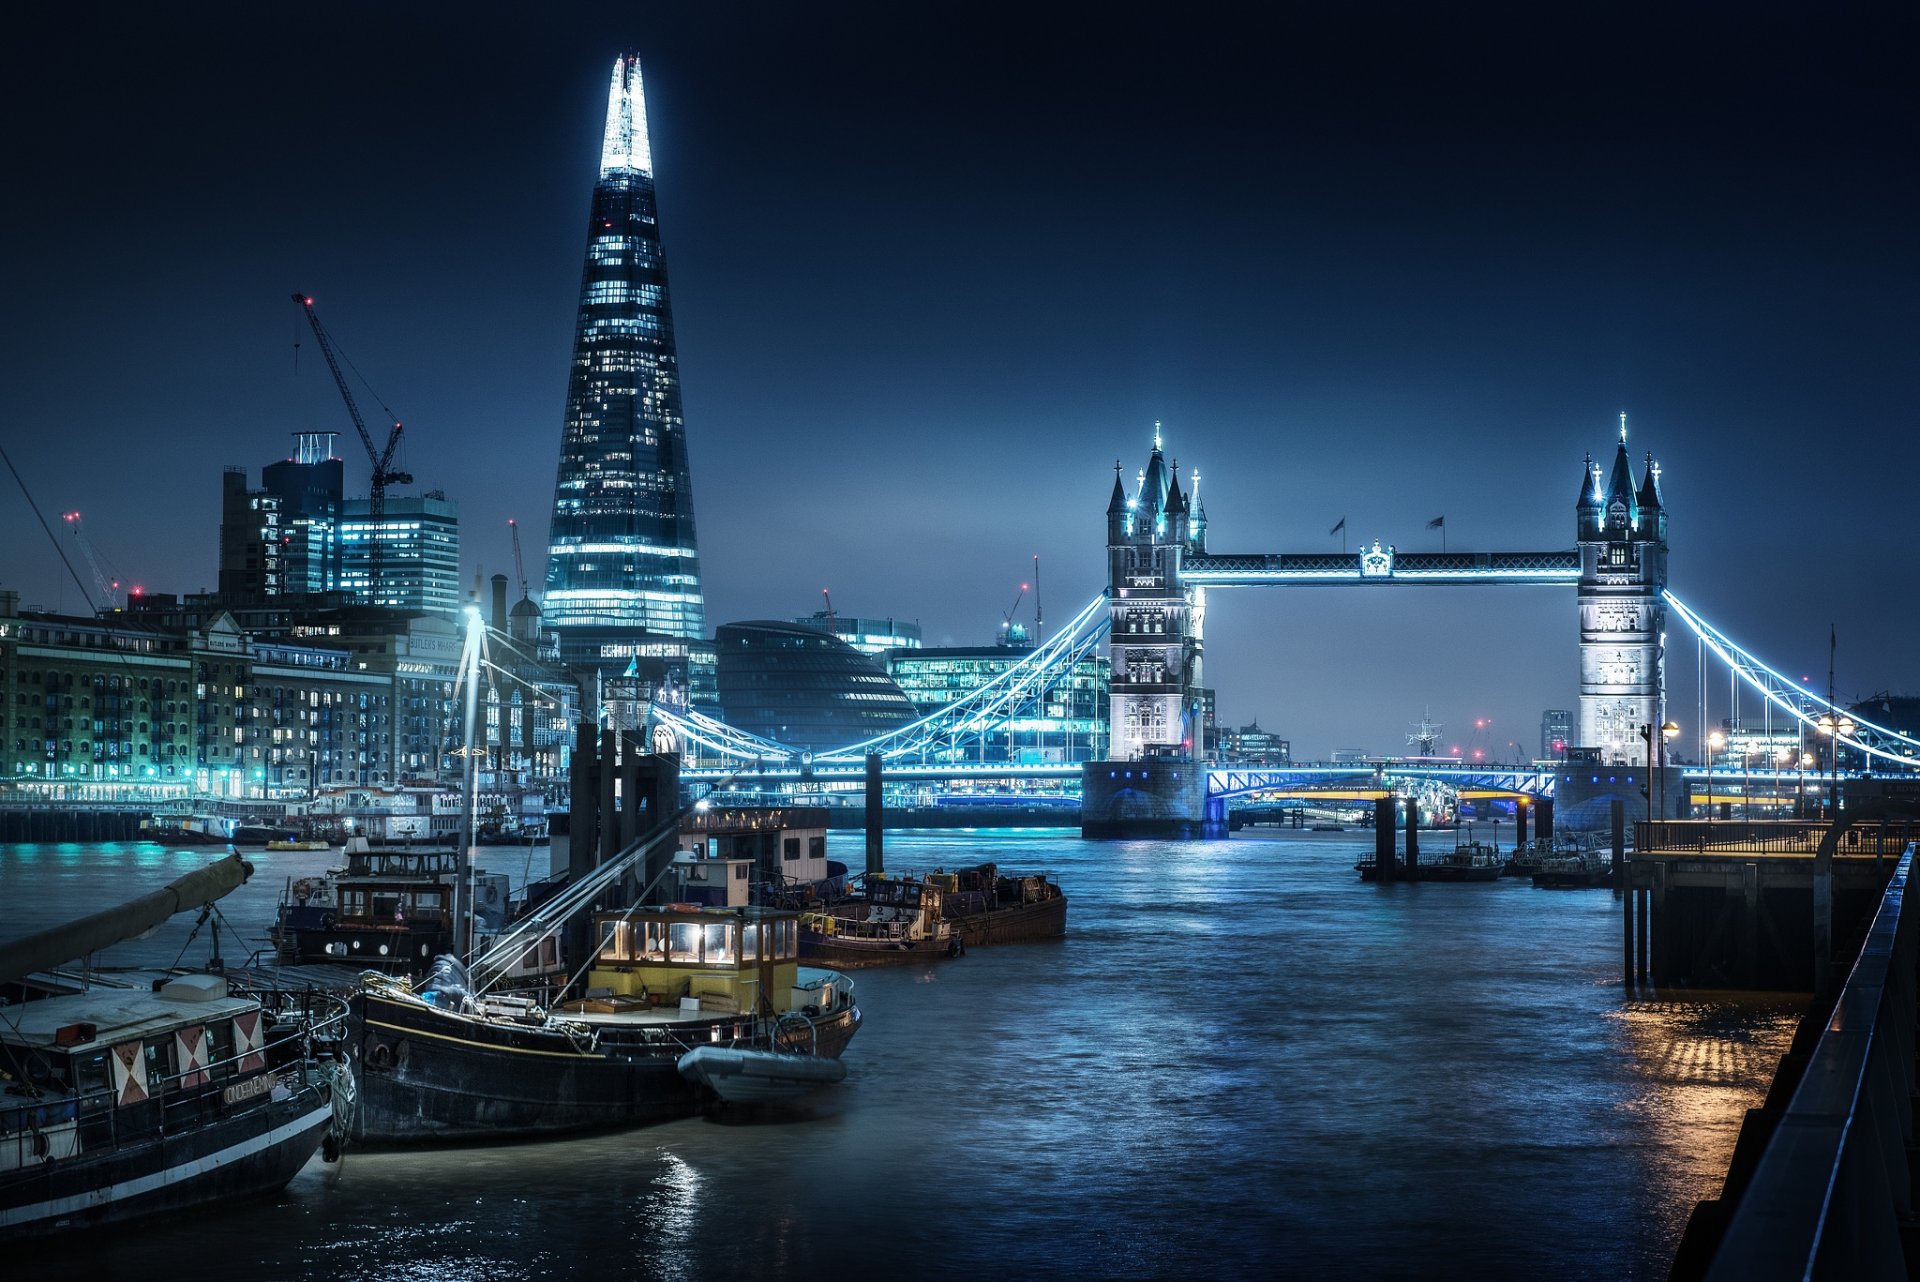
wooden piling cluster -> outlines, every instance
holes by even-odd
[[[639,839],[659,833],[663,825],[678,824],[679,756],[644,752],[644,735],[581,724],[577,727],[570,784],[569,875],[576,883]],[[677,834],[655,844],[641,868],[606,893],[605,902],[594,907],[625,907],[646,887],[655,885],[671,860],[678,844]],[[589,914],[576,914],[568,929],[569,956],[586,956]]]

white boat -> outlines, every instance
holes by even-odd
[[[679,1058],[678,1069],[682,1076],[713,1091],[720,1099],[728,1103],[764,1103],[793,1098],[845,1079],[847,1068],[843,1060],[805,1053],[714,1046],[699,1046]]]

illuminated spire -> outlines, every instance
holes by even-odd
[[[1624,445],[1627,438],[1627,416],[1625,412],[1621,412],[1619,416],[1620,420],[1619,435],[1621,444]]]
[[[601,169],[602,176],[621,171],[635,171],[651,174],[652,165],[645,109],[642,75],[637,56],[629,54],[617,58],[613,70],[605,128]]]
[[[1581,511],[1596,509],[1601,505],[1601,496],[1599,486],[1599,472],[1589,452],[1585,458],[1582,470],[1583,476],[1576,505]]]
[[[1154,426],[1154,448],[1157,452],[1162,449],[1161,422],[1156,420]]]
[[[1658,511],[1662,507],[1659,484],[1660,467],[1649,451],[1646,460],[1642,483],[1638,495],[1639,506],[1644,510]]]

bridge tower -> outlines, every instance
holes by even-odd
[[[1185,554],[1205,552],[1206,519],[1194,476],[1192,493],[1182,492],[1177,467],[1165,457],[1156,423],[1154,447],[1130,498],[1122,482],[1118,463],[1107,514],[1109,560],[1111,761],[1086,763],[1083,769],[1082,828],[1086,836],[1199,836],[1209,830],[1201,762],[1205,744],[1200,703],[1205,601],[1203,587],[1184,583],[1180,567]],[[1224,831],[1224,814],[1214,817]]]
[[[1664,639],[1666,611],[1662,596],[1667,580],[1667,518],[1660,492],[1660,467],[1648,453],[1641,481],[1636,487],[1626,444],[1626,419],[1621,415],[1620,440],[1609,474],[1587,456],[1575,512],[1581,568],[1577,591],[1580,620],[1580,679],[1578,744],[1597,751],[1603,764],[1644,764],[1647,749],[1640,727],[1660,725],[1664,719]]]

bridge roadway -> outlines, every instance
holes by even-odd
[[[1363,779],[1383,786],[1388,779],[1428,779],[1474,793],[1553,798],[1557,766],[1533,764],[1427,764],[1373,762],[1263,767],[1211,766],[1207,771],[1207,797],[1227,798],[1254,792],[1297,791],[1349,785]],[[1711,784],[1714,802],[1743,803],[1748,786],[1753,796],[1779,798],[1811,791],[1818,797],[1834,777],[1797,771],[1745,771],[1688,766],[1680,769],[1690,795],[1704,805]],[[1079,781],[1080,764],[930,763],[887,763],[883,770],[889,782],[1023,783]],[[818,764],[769,766],[739,773],[736,780],[779,785],[798,784],[864,786],[863,766]],[[726,768],[706,767],[683,770],[682,778],[690,782],[717,783],[734,772]],[[1841,771],[1840,779],[1867,777],[1861,772]],[[1737,780],[1741,792],[1726,792]]]
[[[1180,577],[1185,583],[1208,586],[1293,585],[1341,585],[1371,583],[1470,585],[1578,584],[1582,570],[1578,549],[1541,552],[1406,552],[1381,548],[1377,542],[1354,553],[1190,554],[1182,559]]]
[[[1364,763],[1259,767],[1216,767],[1207,770],[1207,795],[1226,797],[1257,791],[1297,790],[1315,785],[1336,785],[1357,780],[1379,781],[1390,778],[1422,778],[1451,783],[1462,789],[1550,797],[1555,783],[1552,769],[1532,766],[1384,766]],[[1012,783],[1080,780],[1080,764],[887,763],[883,771],[888,782],[939,781]],[[863,767],[836,765],[780,765],[739,772],[735,780],[776,784],[865,785]],[[682,770],[683,780],[713,784],[735,774],[730,768],[706,767]]]

